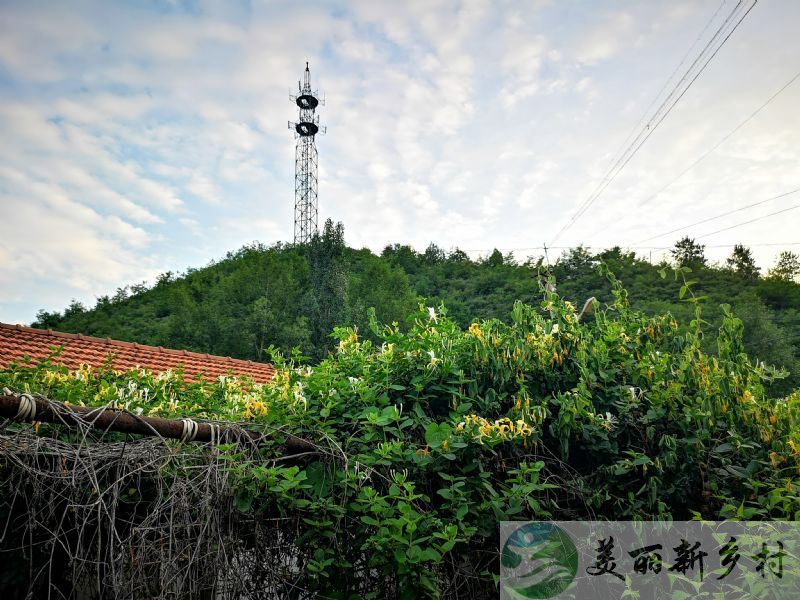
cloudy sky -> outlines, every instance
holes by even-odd
[[[321,116],[329,131],[319,138],[321,217],[343,221],[349,245],[379,250],[387,243],[456,245],[477,255],[497,247],[537,256],[599,184],[628,136],[662,92],[670,89],[738,1],[602,2],[465,1],[375,2],[52,2],[3,0],[0,13],[0,322],[30,322],[38,309],[63,309],[73,297],[87,304],[125,284],[154,279],[161,272],[201,266],[247,243],[289,241],[292,236],[294,141],[286,123],[297,115],[289,97],[308,59],[314,83],[327,97]],[[640,150],[588,210],[555,240],[555,245],[671,245],[680,234],[639,240],[800,188],[800,79],[694,167],[675,180],[800,71],[800,1],[761,0]],[[778,251],[800,241],[800,209],[712,235],[704,235],[800,203],[800,192],[688,229],[720,261],[737,241],[751,245],[761,266],[771,265]]]

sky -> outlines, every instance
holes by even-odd
[[[292,241],[295,139],[286,124],[298,116],[290,98],[308,60],[313,84],[327,100],[318,113],[328,133],[318,136],[320,218],[344,222],[347,245],[380,251],[388,243],[464,248],[474,257],[498,247],[521,259],[542,254],[541,246],[641,246],[640,240],[800,188],[800,79],[686,173],[677,177],[752,114],[800,71],[800,1],[760,0],[640,150],[579,220],[570,219],[602,180],[620,148],[663,90],[686,68],[738,0],[602,1],[236,2],[2,1],[0,16],[0,322],[30,323],[39,309],[62,310],[74,298],[87,305],[129,283],[154,282],[159,273],[201,267],[248,243]],[[772,266],[780,249],[800,250],[800,209],[718,233],[712,232],[800,204],[799,192],[648,242],[637,252],[656,261],[682,234],[697,236],[712,260],[723,261],[735,243],[750,245],[761,268]]]

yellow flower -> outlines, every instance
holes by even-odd
[[[788,444],[792,450],[793,454],[796,455],[798,454],[798,450],[796,445],[793,440],[789,440],[788,443]]]
[[[521,419],[516,421],[516,431],[518,435],[526,437],[532,435],[532,429],[529,424],[525,423],[525,421]]]
[[[775,414],[771,414],[769,418],[771,424],[774,425],[777,423],[777,417]]]

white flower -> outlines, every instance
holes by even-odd
[[[435,307],[428,307],[429,318],[438,324],[438,321],[436,312],[434,308]]]
[[[434,351],[432,350],[427,351],[427,352],[430,357],[430,361],[429,366],[432,367],[437,363],[440,359],[437,358]]]

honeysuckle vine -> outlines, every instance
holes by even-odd
[[[364,339],[355,329],[339,328],[333,333],[339,342],[333,353],[312,368],[274,352],[275,378],[265,386],[234,378],[195,382],[184,380],[179,373],[114,373],[106,369],[70,371],[53,365],[20,365],[0,373],[0,384],[19,391],[35,391],[57,400],[96,405],[110,404],[150,415],[225,419],[274,429],[278,442],[281,432],[327,443],[336,453],[289,467],[270,462],[270,445],[262,450],[263,464],[250,460],[237,462],[235,449],[226,450],[236,510],[257,519],[280,517],[289,520],[295,570],[287,574],[304,589],[324,597],[405,597],[494,594],[498,521],[509,519],[581,519],[800,518],[800,498],[796,482],[800,474],[800,393],[769,399],[764,384],[783,375],[769,366],[753,361],[742,351],[742,323],[726,308],[715,354],[703,353],[700,342],[707,326],[702,317],[702,303],[685,280],[680,294],[695,307],[695,317],[685,333],[670,314],[650,315],[631,310],[624,287],[605,269],[613,290],[613,302],[580,311],[544,286],[538,306],[517,303],[507,321],[483,320],[463,329],[448,317],[446,307],[422,305],[407,327],[370,322],[378,343]],[[44,425],[38,435],[50,435]]]

